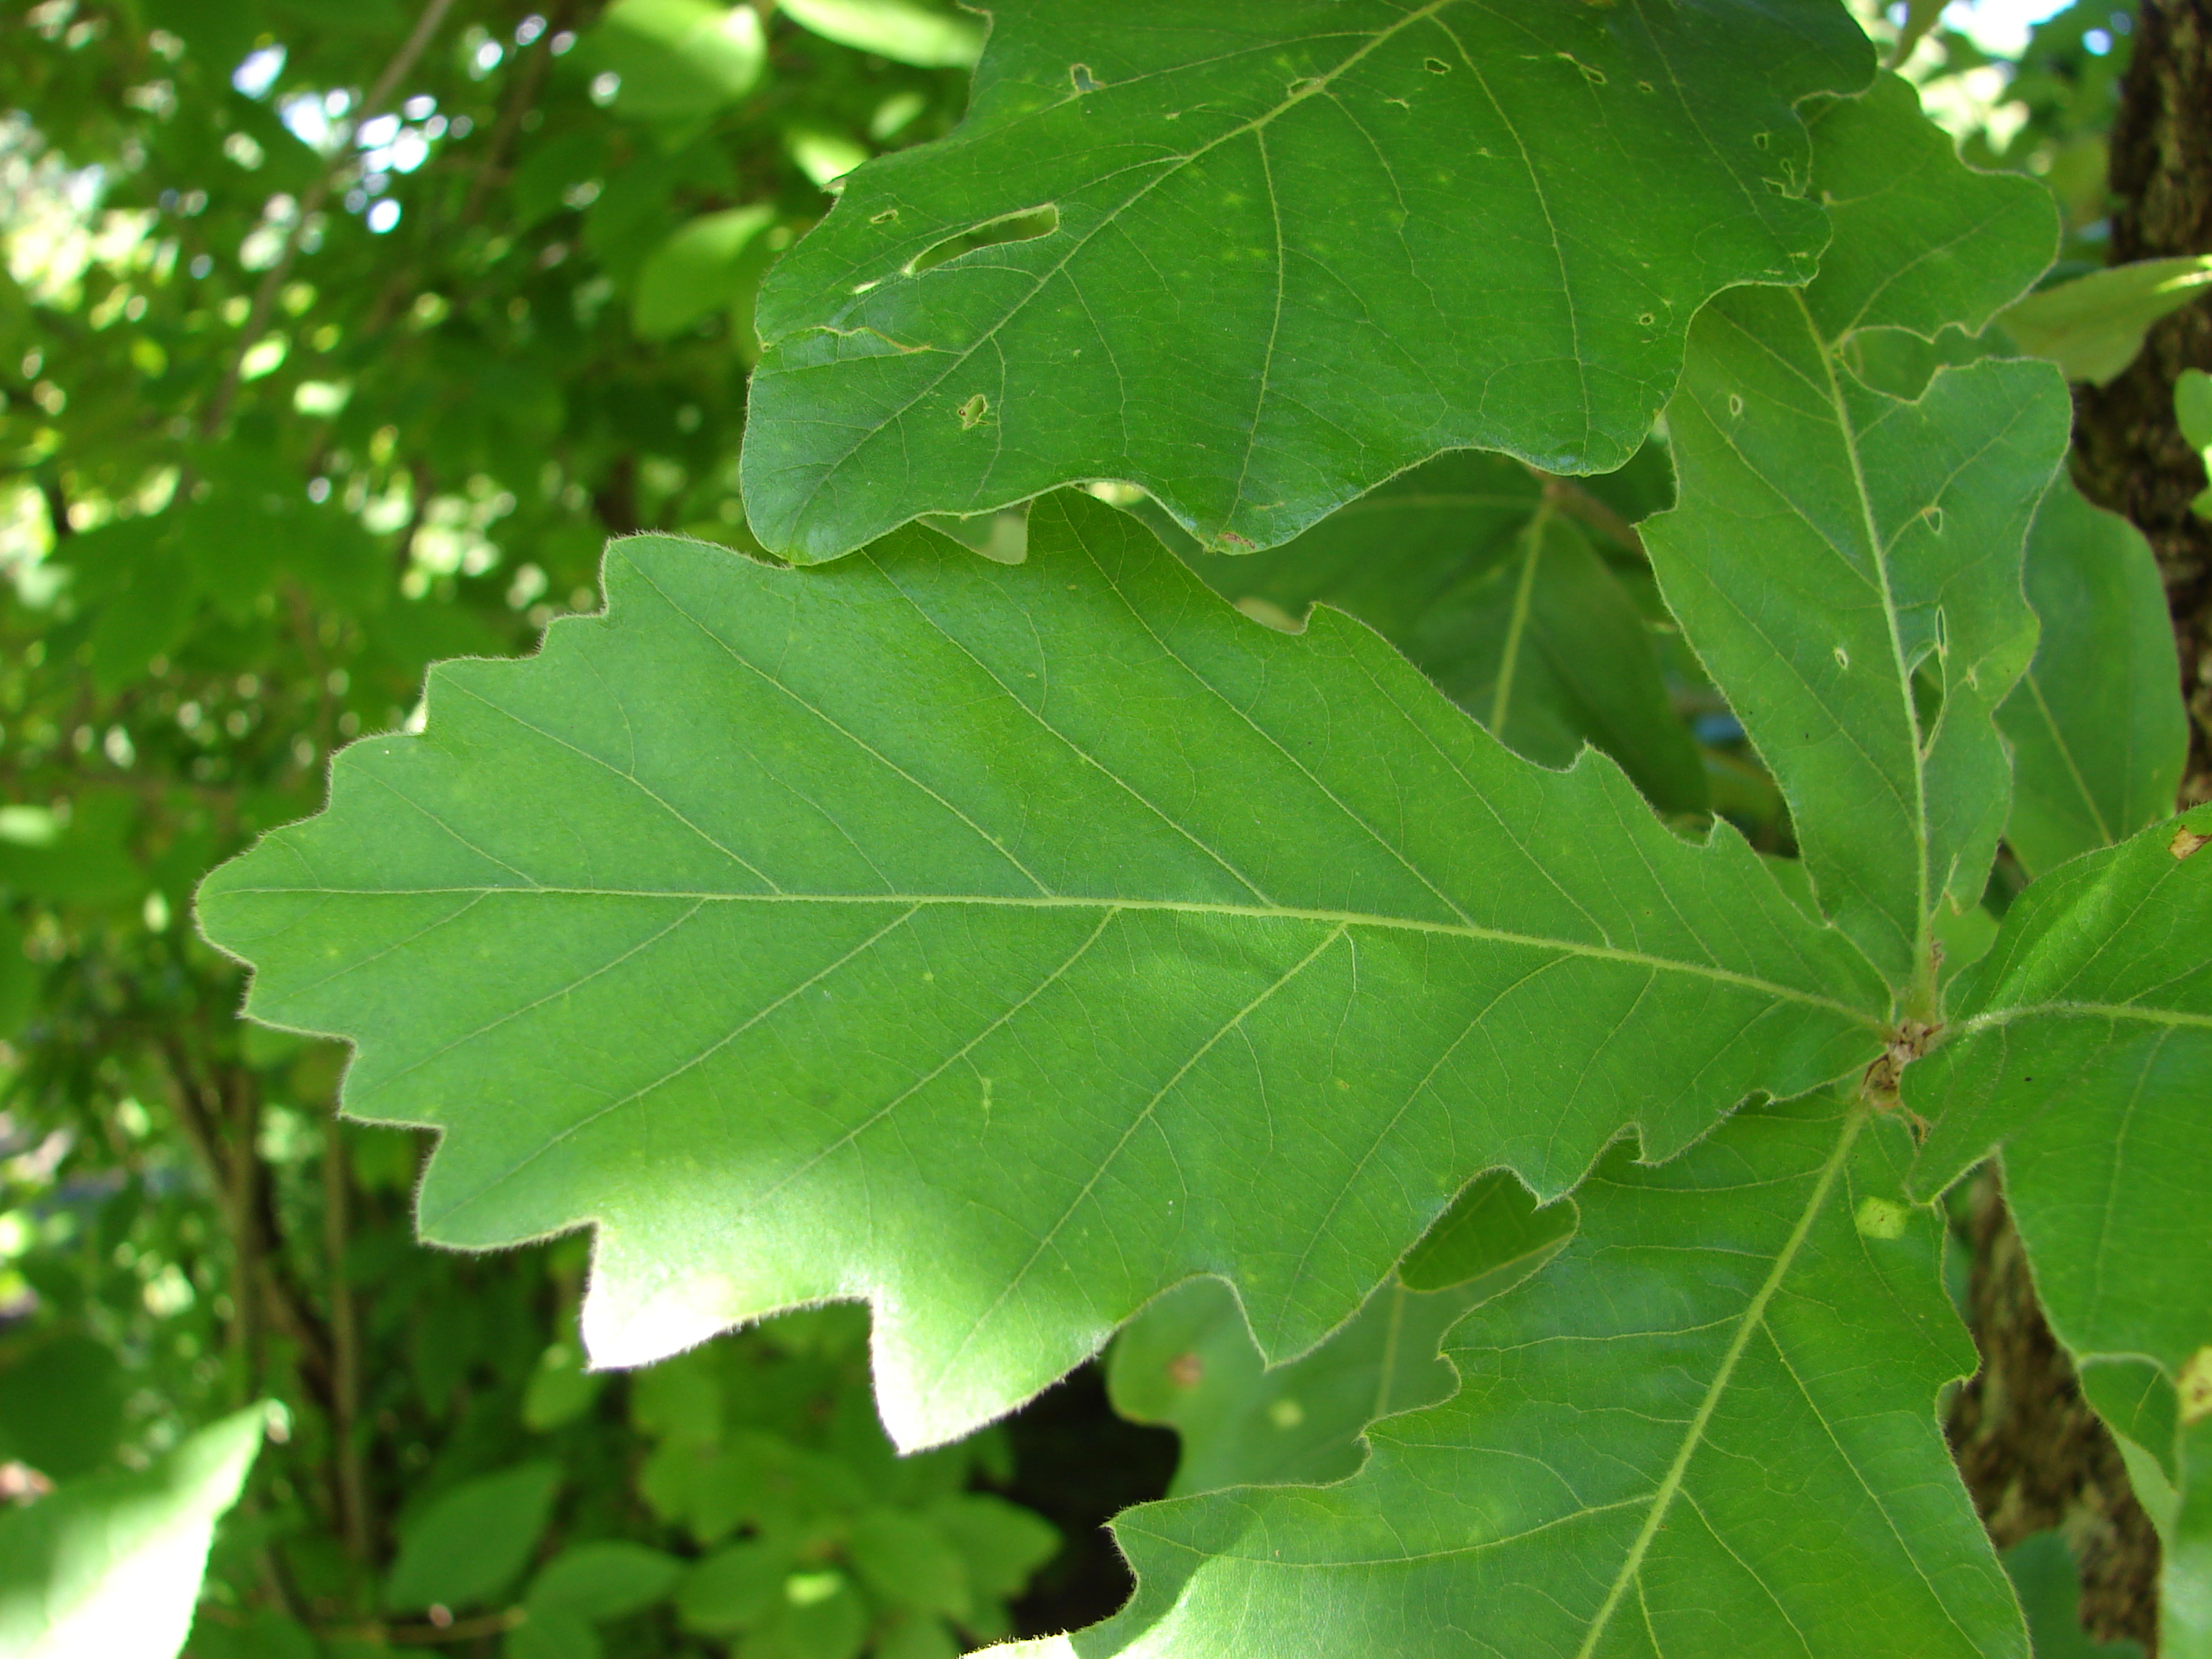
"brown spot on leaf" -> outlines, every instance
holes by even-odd
[[[2168,850],[2177,860],[2187,859],[2212,839],[2185,825],[2179,828],[2168,845]]]
[[[1205,1368],[1203,1359],[1197,1352],[1186,1351],[1170,1361],[1167,1369],[1169,1379],[1176,1387],[1186,1389],[1196,1388],[1202,1380]]]

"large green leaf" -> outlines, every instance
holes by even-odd
[[[884,1420],[908,1446],[954,1436],[1049,1382],[1164,1287],[1202,1272],[1232,1279],[1271,1358],[1295,1355],[1340,1323],[1477,1171],[1509,1164],[1545,1198],[1569,1188],[1627,1126],[1651,1158],[1670,1157],[1750,1093],[1794,1095],[1870,1060],[1887,996],[1850,942],[1798,911],[1733,830],[1693,845],[1667,830],[1601,756],[1554,774],[1510,755],[1364,627],[1325,609],[1294,639],[1240,617],[1133,520],[1076,493],[1037,504],[1023,565],[966,558],[917,527],[832,572],[777,570],[706,544],[638,538],[610,553],[607,617],[557,623],[534,661],[447,664],[432,680],[428,732],[357,744],[334,767],[332,809],[210,877],[201,902],[210,937],[257,964],[256,1017],[356,1042],[347,1109],[446,1132],[419,1198],[427,1236],[480,1249],[593,1222],[599,1237],[584,1333],[600,1363],[638,1363],[771,1309],[822,1297],[869,1297]]]
[[[94,1476],[61,1489],[27,1508],[0,1512],[0,1656],[18,1659],[172,1659],[186,1641],[216,1522],[233,1505],[261,1444],[265,1412],[255,1406],[194,1435],[143,1471]]]
[[[1287,1364],[1268,1369],[1230,1288],[1217,1279],[1197,1279],[1162,1297],[1121,1333],[1111,1349],[1106,1381],[1114,1407],[1122,1417],[1175,1428],[1182,1443],[1170,1497],[1244,1485],[1323,1482],[1352,1474],[1364,1458],[1359,1435],[1377,1419],[1441,1401],[1455,1391],[1455,1376],[1438,1352],[1442,1334],[1472,1307],[1506,1290],[1540,1266],[1573,1229],[1573,1206],[1565,1202],[1540,1211],[1516,1181],[1502,1172],[1485,1178],[1459,1200],[1401,1272],[1379,1287],[1353,1318],[1318,1347]]]
[[[2068,478],[2059,478],[2039,510],[2026,551],[2026,592],[2041,624],[2035,660],[1996,717],[2013,750],[2014,798],[2004,837],[2026,867],[2039,873],[2084,851],[2116,843],[2172,812],[2187,753],[2188,731],[2172,624],[2156,562],[2147,541],[2126,520],[2089,506]]]
[[[1214,547],[1271,546],[1407,466],[1449,447],[1502,449],[1559,472],[1607,471],[1629,458],[1675,380],[1688,321],[1711,295],[1734,283],[1802,282],[1826,238],[1820,210],[1808,198],[1801,98],[1863,85],[1871,64],[1868,42],[1834,0],[1684,0],[1581,6],[1553,0],[1218,0],[1197,10],[1178,1],[1001,0],[975,79],[969,118],[950,140],[885,157],[849,176],[833,214],[769,277],[757,313],[764,348],[746,428],[743,482],[754,529],[769,548],[807,562],[837,556],[925,511],[978,512],[1099,476],[1139,483]]]
[[[1577,1194],[1581,1230],[1542,1273],[1467,1316],[1445,1343],[1464,1384],[1449,1403],[1375,1425],[1365,1469],[1337,1486],[1251,1488],[1146,1506],[1123,1515],[1115,1530],[1139,1576],[1137,1599],[1106,1626],[1024,1649],[1033,1656],[1174,1655],[1178,1659],[1267,1654],[1742,1656],[2025,1657],[2025,1634],[2003,1574],[1949,1460],[1935,1411],[1939,1389],[1974,1369],[1975,1353],[1939,1284],[1940,1227],[1895,1197],[1911,1144],[1901,1124],[1820,1098],[1787,1109],[1746,1113],[1671,1164],[1644,1170],[1617,1152]]]
[[[1692,328],[1683,388],[1668,410],[1682,505],[1645,526],[1645,538],[1667,599],[1789,799],[1803,855],[1825,908],[1899,983],[1915,983],[1914,1014],[1934,1013],[1934,915],[1942,903],[1961,912],[1978,903],[2006,816],[2010,767],[1992,716],[2033,656],[2036,623],[2021,592],[2022,548],[2035,507],[2065,452],[2071,410],[2063,378],[2046,363],[1993,361],[1940,370],[1911,402],[1860,384],[1843,357],[1855,331],[1893,328],[1930,337],[1948,323],[1973,330],[2047,263],[2057,230],[2048,194],[2031,179],[1970,173],[1902,82],[1885,77],[1863,100],[1832,105],[1814,120],[1814,187],[1831,204],[1837,234],[1816,280],[1801,293],[1746,289],[1718,299]]]
[[[1612,755],[1657,805],[1692,812],[1707,805],[1703,765],[1686,726],[1671,707],[1648,626],[1629,592],[1557,495],[1522,464],[1496,454],[1462,452],[1436,458],[1346,506],[1285,546],[1240,558],[1194,554],[1194,567],[1215,590],[1246,605],[1261,599],[1294,620],[1324,601],[1371,624],[1510,748],[1548,765],[1566,765],[1585,741]]]
[[[1990,954],[1960,979],[1953,996],[1951,1041],[1905,1071],[1904,1100],[1932,1125],[1916,1179],[1923,1192],[1944,1186],[1969,1162],[2001,1147],[2008,1196],[2051,1329],[2078,1358],[2114,1358],[2118,1367],[2087,1366],[2091,1398],[2162,1468],[2179,1496],[2172,1504],[2146,1504],[2162,1521],[2167,1541],[2161,1651],[2202,1658],[2212,1647],[2212,1212],[2204,1200],[2212,1164],[2212,807],[2202,807],[2115,847],[2075,859],[2036,882],[2011,908]],[[2115,1413],[2122,1378],[2137,1400]]]

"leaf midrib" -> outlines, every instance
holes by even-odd
[[[962,907],[1042,910],[1101,910],[1211,915],[1261,921],[1293,921],[1460,938],[1674,972],[1753,991],[1837,1013],[1872,1031],[1881,1029],[1881,1017],[1838,1000],[1720,967],[1604,945],[1481,926],[1314,907],[1244,905],[1215,902],[1081,896],[877,893],[750,893],[663,888],[632,889],[537,885],[460,884],[406,888],[349,888],[328,886],[229,887],[225,896],[392,897],[498,896],[661,900],[699,902],[854,906]]]
[[[971,359],[1022,312],[1103,233],[1118,224],[1136,203],[1212,151],[1245,135],[1263,131],[1288,111],[1326,91],[1336,80],[1390,40],[1457,3],[1457,0],[1430,0],[1368,37],[1364,44],[1325,74],[1303,82],[1274,106],[1184,153],[1146,164],[1158,168],[1121,203],[1103,214],[1098,222],[1081,233],[1060,258],[1038,274],[1028,290],[970,343],[947,355],[951,362],[903,403],[865,430],[842,453],[820,468],[817,477],[801,500],[793,518],[809,510],[828,483],[873,435],[906,416],[947,378]],[[816,331],[818,325],[801,326],[769,343],[775,346]]]
[[[1850,1109],[1808,1199],[1769,1273],[1739,1320],[1737,1328],[1675,1455],[1650,1503],[1646,1517],[1574,1658],[1591,1659],[1628,1587],[1637,1581],[1644,1559],[1681,1487],[1691,1461],[1704,1443],[1705,1432],[1754,1334],[1763,1328],[1765,1310],[1789,1273],[1826,1204],[1855,1142],[1869,1115],[1863,1103]]]

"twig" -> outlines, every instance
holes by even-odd
[[[1546,498],[1559,511],[1595,530],[1639,556],[1647,556],[1641,535],[1631,522],[1583,487],[1569,478],[1540,471],[1536,474],[1543,482]]]
[[[379,112],[421,56],[452,6],[454,0],[429,0],[416,27],[356,111],[338,130],[338,156],[315,182],[299,204],[278,258],[264,276],[223,381],[201,416],[198,434],[204,441],[218,435],[241,381],[246,357],[266,331],[279,294],[294,265],[310,220],[325,202],[349,163],[353,138],[362,123]]]

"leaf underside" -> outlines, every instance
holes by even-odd
[[[1674,383],[1691,316],[1722,288],[1806,279],[1826,236],[1821,210],[1806,198],[1802,98],[1863,86],[1872,64],[1864,35],[1833,0],[1642,0],[1579,7],[1547,0],[1231,0],[1197,9],[1174,1],[1002,0],[964,124],[949,140],[883,158],[850,175],[832,215],[768,279],[757,315],[763,347],[744,447],[744,492],[754,530],[770,550],[805,562],[837,557],[923,512],[976,513],[1092,477],[1139,483],[1212,546],[1242,550],[1276,544],[1397,471],[1449,447],[1499,449],[1559,472],[1606,472],[1629,459]]]
[[[1038,503],[1022,566],[961,557],[916,529],[831,572],[778,571],[703,545],[642,537],[611,551],[608,616],[557,623],[534,661],[448,664],[433,678],[428,732],[362,742],[336,762],[331,807],[210,878],[201,904],[210,937],[256,964],[255,1017],[356,1042],[346,1109],[446,1131],[419,1198],[427,1237],[480,1249],[596,1222],[599,1248],[584,1329],[596,1361],[637,1364],[775,1308],[830,1297],[873,1302],[879,1404],[903,1444],[934,1443],[1005,1411],[1081,1359],[1159,1290],[1198,1273],[1233,1279],[1271,1358],[1298,1353],[1343,1322],[1473,1175],[1504,1164],[1550,1198],[1632,1126],[1647,1158],[1671,1157],[1748,1095],[1793,1096],[1865,1064],[1887,996],[1861,955],[1796,908],[1732,830],[1693,846],[1667,830],[1601,756],[1553,774],[1504,750],[1368,629],[1326,609],[1294,640],[1237,617],[1133,520],[1077,494]]]

